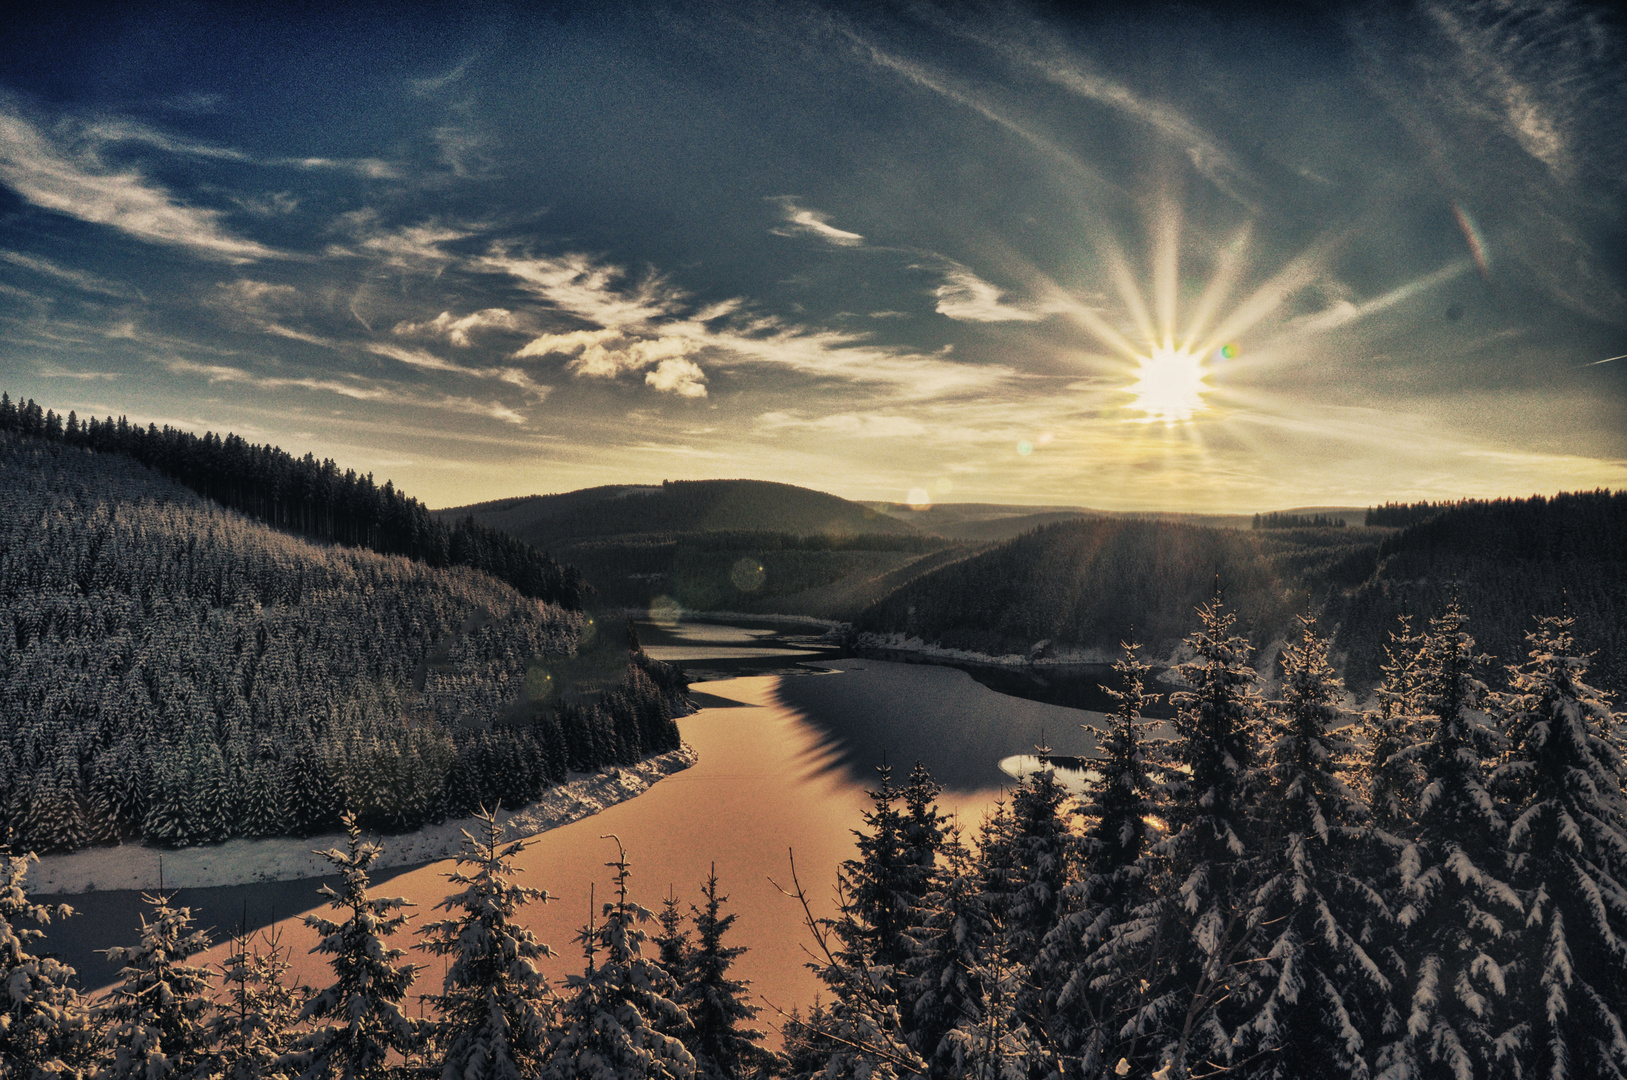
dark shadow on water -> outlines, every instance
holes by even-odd
[[[117,980],[117,970],[99,950],[138,943],[142,916],[151,914],[140,890],[111,890],[79,894],[33,897],[38,902],[50,904],[65,903],[74,908],[75,915],[40,928],[48,934],[38,948],[77,969],[81,989],[89,991]],[[172,905],[191,908],[195,926],[209,930],[212,943],[220,942],[245,924],[250,933],[271,925],[275,920],[325,907],[328,901],[317,893],[322,884],[338,887],[341,879],[336,874],[319,878],[172,890]],[[370,875],[375,888],[426,863],[377,869]]]
[[[1014,783],[997,765],[1003,758],[1032,752],[1041,742],[1060,754],[1083,755],[1096,751],[1089,715],[1072,708],[1008,696],[986,688],[959,669],[933,665],[907,665],[852,660],[840,662],[841,672],[816,677],[780,679],[776,694],[780,705],[796,712],[825,736],[821,745],[823,770],[842,768],[858,783],[875,784],[875,768],[885,762],[893,767],[895,783],[901,783],[915,762],[920,761],[945,788],[957,791],[983,790]]]

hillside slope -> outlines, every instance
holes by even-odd
[[[130,837],[181,845],[241,835],[307,834],[329,828],[347,805],[376,828],[403,829],[498,799],[517,807],[569,769],[592,769],[673,748],[683,689],[675,673],[602,634],[607,644],[580,650],[585,618],[468,568],[435,569],[403,557],[305,541],[230,512],[119,454],[100,454],[55,441],[0,434],[0,828],[19,846],[49,851]],[[567,698],[537,680],[555,669],[564,682],[591,668],[597,692]]]
[[[1578,643],[1601,654],[1593,675],[1599,685],[1620,694],[1627,686],[1627,582],[1627,493],[1592,492],[1544,498],[1455,503],[1402,530],[1365,528],[1258,530],[1217,529],[1155,521],[1097,518],[1049,525],[907,583],[859,615],[857,629],[881,635],[910,635],[932,644],[998,655],[1027,652],[1036,642],[1111,653],[1121,640],[1138,639],[1158,655],[1167,655],[1190,628],[1192,607],[1213,597],[1217,579],[1224,599],[1258,646],[1284,635],[1296,613],[1320,610],[1354,688],[1365,689],[1377,679],[1382,646],[1403,612],[1425,621],[1458,595],[1481,647],[1504,663],[1519,659],[1532,615],[1557,614],[1565,606],[1577,617]]]
[[[669,481],[660,486],[602,487],[556,495],[528,497],[437,511],[444,521],[471,520],[481,526],[503,530],[577,567],[603,604],[627,607],[671,607],[848,618],[887,591],[894,581],[938,564],[954,542],[922,534],[911,525],[832,495],[790,485],[748,480]]]

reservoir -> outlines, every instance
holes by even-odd
[[[684,738],[700,754],[696,766],[662,780],[639,797],[536,837],[519,860],[521,884],[548,890],[554,900],[527,908],[527,924],[559,955],[545,967],[557,987],[584,962],[572,939],[595,905],[606,898],[616,837],[628,852],[633,900],[655,912],[671,889],[688,910],[713,864],[736,921],[729,940],[750,950],[736,962],[736,975],[750,980],[763,1011],[758,1024],[772,1033],[779,1025],[775,1010],[807,1009],[820,989],[802,948],[809,940],[800,906],[783,891],[792,887],[792,861],[817,915],[833,915],[832,890],[838,865],[855,854],[852,829],[859,828],[883,757],[900,784],[919,758],[945,787],[939,808],[956,816],[969,834],[1011,781],[998,763],[1044,742],[1061,754],[1089,753],[1095,745],[1085,728],[1101,715],[997,693],[955,668],[851,658],[825,659],[820,649],[764,640],[753,628],[704,627],[690,643],[673,639],[649,651],[711,678],[692,687],[699,712],[678,721]],[[263,925],[273,916],[296,955],[296,975],[313,986],[326,985],[330,975],[321,958],[307,954],[316,937],[296,916],[321,904],[314,881],[186,890],[175,901],[196,908],[202,923],[225,933],[247,913],[250,926]],[[105,985],[116,974],[86,938],[114,934],[94,947],[134,942],[136,899],[126,892],[64,897],[83,913],[53,928],[47,943],[80,968],[83,986]],[[431,910],[446,893],[450,861],[382,872],[375,877],[376,894],[404,896],[417,905],[413,925],[444,916]],[[418,992],[438,992],[443,961],[423,954]],[[392,943],[409,947],[413,936],[400,934]],[[709,654],[685,660],[679,649]]]

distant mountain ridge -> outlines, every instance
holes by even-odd
[[[545,547],[567,540],[621,535],[714,532],[757,532],[844,537],[858,535],[918,535],[920,530],[837,496],[789,484],[742,479],[665,481],[660,485],[610,485],[551,495],[536,495],[444,509],[432,512],[445,521],[472,516],[478,523],[503,530],[534,545]]]

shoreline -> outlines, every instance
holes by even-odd
[[[314,879],[333,873],[333,866],[317,852],[346,846],[344,833],[330,833],[304,838],[233,839],[218,844],[176,849],[153,848],[139,842],[43,856],[29,869],[25,887],[35,896],[68,896],[111,891],[150,890],[162,889],[205,888]],[[592,815],[645,792],[662,778],[687,769],[699,759],[687,742],[677,749],[601,773],[574,774],[519,810],[497,813],[511,840],[530,837]],[[368,834],[385,848],[375,865],[379,869],[412,866],[453,857],[458,853],[464,829],[474,828],[475,818],[458,818],[399,834]]]

